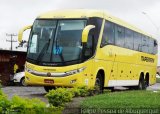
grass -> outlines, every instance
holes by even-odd
[[[160,92],[144,91],[124,91],[120,92],[108,93],[95,96],[87,98],[83,101],[81,103],[81,108],[92,108],[96,109],[109,108],[141,108],[160,108]]]
[[[156,81],[158,83],[160,83],[160,78],[157,78]]]

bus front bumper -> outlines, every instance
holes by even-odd
[[[54,77],[38,76],[34,75],[28,72],[25,72],[25,81],[27,85],[40,86],[50,86],[65,87],[71,87],[80,86],[84,84],[83,82],[82,84],[82,79],[83,73],[80,73],[67,76],[63,77]]]

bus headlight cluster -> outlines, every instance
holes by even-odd
[[[31,69],[26,67],[25,70],[26,71],[30,73],[34,73],[35,71]]]
[[[31,68],[26,68],[25,70],[30,73],[34,75],[43,76],[47,76],[47,73],[45,72],[40,72],[30,69]]]
[[[79,73],[85,70],[86,68],[87,67],[83,67],[78,69],[65,72],[67,75],[71,75]]]
[[[86,67],[83,67],[78,69],[65,72],[53,72],[51,73],[51,77],[62,77],[71,75],[79,73],[85,70]],[[39,72],[26,67],[25,70],[26,71],[34,75],[41,76],[48,76],[47,73],[48,72]]]

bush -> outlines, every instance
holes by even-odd
[[[83,97],[94,95],[94,90],[96,89],[92,88],[88,88],[87,86],[81,86],[83,87],[68,88],[58,88],[54,90],[50,90],[49,93],[46,94],[47,99],[48,97],[48,102],[49,102],[51,106],[56,107],[64,107],[65,103],[72,101],[73,96],[74,97],[80,97],[78,96]]]
[[[2,87],[2,83],[1,85],[2,81],[0,79],[0,90]]]
[[[46,94],[46,98],[47,96],[49,103],[53,106],[57,106],[55,107],[61,106],[65,106],[63,105],[67,102],[70,102],[72,99],[73,95],[71,91],[68,90],[70,89],[62,88],[57,88],[57,89],[49,91],[50,92]]]
[[[4,94],[0,88],[0,114],[10,114],[8,113],[15,114],[47,114],[45,113],[50,114],[61,114],[61,113],[63,109],[58,107],[48,106],[47,108],[46,103],[45,103],[40,100],[36,98],[31,99],[27,98],[22,98],[18,96],[12,96],[14,97],[10,100],[8,100],[7,95]]]
[[[27,98],[22,98],[18,96],[14,96],[11,101],[12,105],[11,106],[11,110],[18,111],[16,112],[21,112],[22,114],[22,112],[27,114],[28,113],[36,114],[36,113],[40,114],[39,113],[43,112],[44,108],[46,108],[46,104],[38,99],[36,98],[31,99]]]
[[[8,100],[6,95],[1,91],[3,90],[0,90],[0,107],[1,111],[4,111],[5,112],[10,109],[11,105],[11,101]]]
[[[77,97],[81,96],[80,89],[76,87],[75,88],[71,88],[70,91],[72,93],[73,97]]]
[[[0,96],[3,95],[4,95],[4,94],[0,88]]]
[[[80,95],[82,97],[84,97],[89,96],[89,92],[87,87],[85,86],[81,86],[83,87],[79,87]]]
[[[80,97],[78,96],[84,97],[89,96],[93,96],[94,94],[95,89],[93,88],[89,88],[86,86],[83,86],[79,87],[71,88],[70,90],[72,93],[74,97]]]

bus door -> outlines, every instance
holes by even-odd
[[[85,49],[83,56],[85,58],[83,58],[85,62],[84,63],[85,68],[86,66],[86,70],[84,72],[84,77],[83,78],[85,85],[89,86],[93,85],[94,79],[93,78],[94,66],[93,62],[94,64],[93,60],[94,48],[93,46],[94,42],[94,37],[91,35],[89,35],[87,43]]]
[[[105,71],[105,76],[104,85],[105,87],[109,86],[107,87],[112,87],[116,84],[117,78],[117,53],[115,47],[116,46],[110,45],[106,45],[102,47],[101,48],[99,51],[100,63],[98,63],[99,67],[103,67]]]

